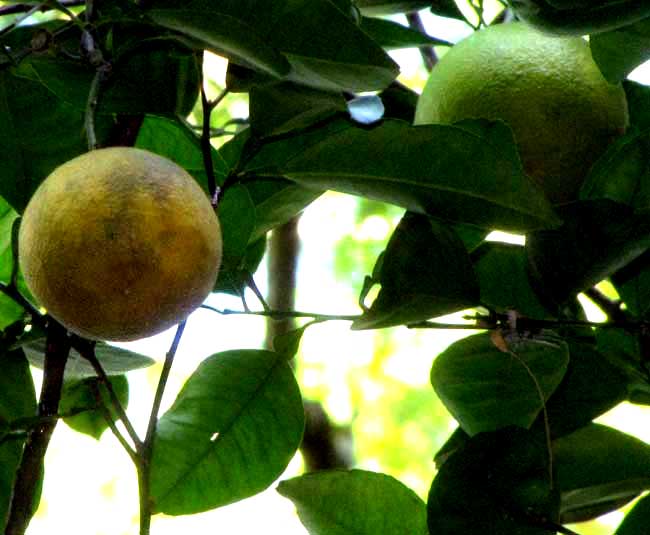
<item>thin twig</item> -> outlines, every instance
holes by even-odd
[[[32,9],[21,15],[14,20],[14,21],[4,28],[0,29],[0,37],[1,37],[9,33],[21,24],[25,20],[32,16],[34,14],[39,11],[41,6],[34,6]]]
[[[96,401],[98,410],[100,410],[105,421],[111,431],[123,448],[127,453],[135,464],[137,465],[137,456],[136,452],[128,442],[124,436],[117,427],[112,414],[106,403],[99,387],[97,383],[91,382],[90,386]]]
[[[99,100],[100,90],[110,71],[110,66],[107,62],[98,67],[91,83],[85,113],[84,124],[87,137],[89,150],[94,150],[98,148],[98,144],[95,127],[95,115]]]
[[[33,4],[13,4],[6,6],[0,7],[0,16],[13,15],[31,11],[34,7]],[[85,4],[85,0],[60,0],[59,2],[62,6],[73,7],[83,6]],[[39,11],[46,12],[57,8],[53,6],[46,3],[48,2],[44,2],[37,6]]]
[[[183,321],[178,326],[171,346],[166,355],[155,393],[144,442],[139,450],[139,463],[137,464],[140,508],[140,535],[149,535],[151,522],[152,510],[150,491],[150,474],[151,462],[159,412],[164,392],[175,356],[187,322]]]
[[[335,320],[348,321],[353,321],[362,317],[361,315],[333,315],[314,313],[309,312],[291,311],[268,310],[262,311],[244,311],[225,309],[220,309],[204,304],[200,307],[212,311],[222,315],[251,315],[268,317],[274,319],[301,318],[309,318],[321,321]]]
[[[72,346],[93,368],[101,384],[106,388],[109,395],[112,406],[126,430],[129,436],[137,448],[141,446],[142,442],[129,419],[103,367],[99,361],[95,353],[95,346],[93,342],[84,339],[77,336],[72,336]]]

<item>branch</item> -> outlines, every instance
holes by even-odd
[[[228,89],[224,89],[214,101],[209,101],[204,88],[203,80],[201,80],[202,125],[201,146],[205,171],[207,176],[208,188],[213,206],[217,206],[221,191],[217,184],[213,166],[211,138],[211,126],[210,124],[212,112],[225,97],[228,93]]]
[[[184,320],[178,325],[174,339],[165,359],[154,398],[144,442],[138,451],[139,461],[137,468],[140,509],[140,535],[149,535],[152,512],[152,507],[150,493],[150,469],[159,412],[164,392],[171,369],[186,323]]]
[[[43,380],[38,409],[38,416],[44,418],[28,435],[20,465],[17,472],[5,535],[24,535],[36,506],[36,496],[38,492],[43,471],[45,453],[57,422],[57,418],[49,418],[57,415],[62,390],[65,367],[70,349],[70,343],[65,329],[51,318],[48,323],[46,349]]]
[[[438,58],[434,49],[432,46],[421,46],[419,50],[423,60],[426,70],[430,72],[434,68],[438,61]],[[413,12],[406,15],[410,28],[416,30],[424,35],[428,35],[426,29],[425,29],[419,14],[417,12]]]

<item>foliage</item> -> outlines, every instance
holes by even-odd
[[[300,444],[304,422],[301,393],[290,364],[306,328],[330,320],[349,321],[355,330],[390,327],[470,329],[483,331],[450,345],[433,363],[430,384],[460,426],[435,456],[438,468],[425,503],[391,475],[358,470],[307,474],[279,483],[278,492],[293,501],[304,524],[312,534],[365,533],[571,533],[562,525],[590,519],[621,507],[650,488],[650,446],[593,420],[623,401],[650,405],[648,312],[650,227],[649,178],[647,170],[650,89],[626,80],[631,127],[592,167],[576,200],[554,207],[524,172],[510,128],[502,122],[468,121],[453,125],[411,125],[416,95],[397,81],[398,67],[386,49],[450,45],[423,32],[411,10],[426,7],[441,17],[464,18],[455,2],[316,0],[52,1],[36,5],[5,2],[0,7],[0,139],[4,149],[0,177],[0,328],[0,520],[7,534],[23,533],[38,502],[43,478],[42,461],[54,424],[60,418],[79,431],[97,437],[109,427],[134,462],[140,484],[141,535],[149,534],[152,514],[183,515],[213,509],[256,494],[279,478]],[[38,306],[25,287],[16,259],[16,221],[39,184],[60,164],[97,146],[134,145],[170,158],[187,170],[216,203],[223,234],[223,265],[213,291],[242,296],[264,255],[267,232],[292,219],[328,189],[400,208],[402,216],[359,290],[360,313],[350,316],[247,308],[237,312],[279,317],[306,317],[311,321],[276,341],[275,351],[237,348],[205,358],[188,380],[171,407],[158,418],[166,382],[185,323],[181,323],[164,362],[145,437],[136,433],[124,410],[129,396],[125,374],[152,363],[144,357],[68,334]],[[592,36],[591,51],[608,80],[621,81],[650,54],[648,18]],[[229,58],[225,89],[210,100],[202,67],[207,51]],[[650,518],[646,497],[632,509],[617,534],[642,533]],[[231,92],[249,96],[250,118],[232,121],[221,104]],[[586,292],[608,317],[604,324],[589,323],[577,298]],[[485,238],[496,229],[526,236],[520,245],[496,243]],[[593,11],[577,0],[566,3],[576,24]],[[43,388],[37,402],[29,364],[44,370]],[[445,323],[439,315],[469,310],[464,324]],[[378,14],[407,12],[412,25],[408,28]],[[596,284],[609,280],[616,295],[604,295]],[[400,414],[428,414],[426,405]],[[50,20],[39,22],[32,16],[43,9]],[[485,25],[480,1],[471,3]],[[403,397],[425,403],[426,396]]]

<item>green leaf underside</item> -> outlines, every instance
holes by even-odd
[[[523,173],[510,130],[503,123],[478,121],[459,126],[435,125],[412,126],[399,120],[387,120],[372,129],[361,128],[345,120],[336,120],[321,128],[306,134],[266,144],[247,164],[246,171],[257,176],[284,176],[304,186],[323,190],[330,189],[392,203],[417,213],[429,214],[441,218],[485,227],[517,231],[552,227],[560,223],[549,203],[537,186]]]
[[[119,375],[126,372],[151,366],[155,361],[149,357],[98,341],[95,347],[95,352],[107,375]],[[96,377],[96,373],[92,366],[73,349],[70,353],[66,366],[65,372],[66,378],[81,378]],[[45,349],[45,339],[24,344],[23,348],[30,364],[38,368],[43,369]]]
[[[517,425],[524,428],[530,427],[542,409],[544,403],[561,382],[569,361],[568,349],[565,343],[555,337],[549,338],[543,336],[508,340],[509,348],[513,354],[502,351],[496,347],[489,334],[483,333],[460,340],[453,344],[435,359],[431,372],[431,382],[440,399],[466,432],[472,435],[485,431],[491,431],[512,425]],[[538,390],[530,374],[534,376],[542,392]]]
[[[351,325],[353,329],[379,328],[425,320],[433,317],[476,306],[479,301],[479,290],[469,256],[463,243],[454,230],[441,223],[422,215],[407,212],[395,230],[381,258],[381,265],[378,283],[382,284],[380,292],[368,311]]]
[[[112,422],[117,420],[117,415],[113,409],[108,392],[98,379],[94,378],[67,380],[64,384],[61,400],[59,404],[59,413],[63,415],[77,413],[63,418],[64,422],[71,428],[78,432],[88,435],[98,440],[108,427],[106,415],[110,414]],[[129,384],[125,375],[109,377],[113,390],[116,394],[123,408],[127,406],[129,395]],[[100,402],[97,398],[98,394],[101,398],[102,402],[106,409],[102,410],[98,406]]]
[[[173,515],[190,514],[219,507],[258,493],[270,485],[284,470],[300,443],[304,422],[304,414],[299,390],[292,372],[283,355],[266,351],[248,350],[235,350],[214,355],[203,361],[187,382],[171,408],[159,419],[152,462],[151,488],[155,511]]]
[[[573,516],[582,519],[581,512],[599,506],[597,514],[603,514],[609,510],[618,509],[621,499],[625,501],[631,499],[641,492],[650,488],[650,446],[638,439],[614,429],[598,424],[591,424],[554,442],[553,448],[556,471],[556,483],[562,494],[562,514],[569,517]]]
[[[278,487],[278,492],[295,504],[301,521],[311,535],[378,535],[427,535],[425,504],[415,493],[397,480],[385,474],[356,470],[349,471],[326,471],[308,474],[292,479],[282,481]]]
[[[348,16],[327,0],[317,0],[301,4],[284,0],[252,4],[244,1],[223,1],[217,5],[207,0],[195,0],[186,3],[180,10],[170,1],[160,2],[147,13],[156,23],[196,39],[212,50],[228,57],[235,62],[270,75],[325,89],[360,91],[381,89],[390,83],[398,74],[397,66],[382,49],[359,28]]]
[[[623,521],[616,530],[615,535],[645,535],[650,524],[650,496],[647,495],[636,503],[632,509],[627,513]]]
[[[28,363],[21,351],[14,351],[0,355],[0,364],[2,371],[0,378],[0,422],[6,423],[21,418],[27,418],[35,416],[37,411],[36,396]],[[0,443],[0,527],[3,531],[10,505],[15,475],[21,459],[24,440],[11,440]]]
[[[650,58],[650,17],[637,23],[608,32],[595,35],[590,38],[590,45],[593,57],[607,80],[613,83],[619,82],[624,79],[639,65]]]

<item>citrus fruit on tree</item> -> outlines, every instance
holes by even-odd
[[[37,189],[24,212],[19,231],[19,262],[29,289],[47,312],[73,332],[92,339],[126,341],[153,335],[181,321],[205,299],[215,283],[221,261],[222,247],[220,225],[206,194],[187,172],[172,161],[147,151],[133,148],[117,147],[92,151],[70,160],[53,171]]]
[[[415,124],[438,123],[452,123],[465,119],[480,118],[505,121],[513,131],[525,171],[539,183],[551,201],[557,203],[574,200],[590,168],[615,138],[624,132],[628,122],[627,100],[622,86],[607,82],[592,59],[588,43],[579,37],[556,37],[541,33],[522,23],[517,22],[492,26],[475,32],[450,49],[433,70],[418,101],[415,117]]]

